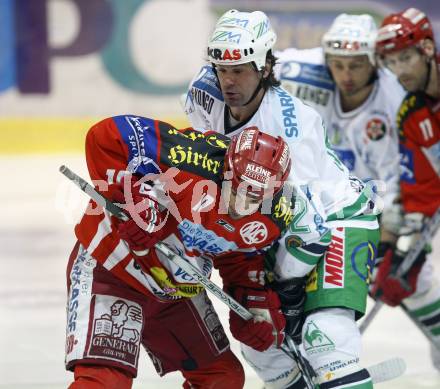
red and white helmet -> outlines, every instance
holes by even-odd
[[[420,45],[421,41],[428,38],[434,41],[434,37],[431,24],[429,20],[425,14],[416,8],[409,8],[404,11],[387,16],[383,21],[378,31],[376,42],[376,52],[380,55],[384,55],[388,53],[394,52],[411,47]]]
[[[259,197],[264,197],[265,192],[268,188],[273,186],[274,192],[270,190],[266,192],[269,195],[278,192],[282,187],[290,172],[291,163],[289,145],[279,136],[276,138],[259,130],[256,126],[244,129],[238,136],[233,137],[225,156],[225,171],[232,171],[232,188],[236,190],[242,182],[248,183],[247,193]]]

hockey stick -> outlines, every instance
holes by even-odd
[[[373,384],[376,384],[394,379],[399,377],[405,373],[406,367],[406,363],[402,358],[398,357],[399,358],[391,358],[379,363],[370,366],[366,368],[370,375],[372,380]]]
[[[421,232],[421,236],[414,245],[408,252],[397,270],[396,275],[397,278],[405,274],[411,267],[425,246],[433,237],[440,226],[440,207],[424,226]],[[379,299],[359,326],[360,333],[363,334],[367,328],[383,306],[385,304]]]
[[[159,241],[154,247],[166,255],[169,260],[173,261],[177,264],[186,272],[195,279],[241,317],[246,320],[253,319],[254,316],[245,308],[204,275],[199,269],[186,259],[178,255],[166,245]],[[98,204],[102,206],[113,215],[123,220],[130,219],[120,207],[103,196],[98,192],[86,181],[65,166],[63,165],[59,169],[62,174],[75,183],[78,187],[92,198]],[[403,359],[399,358],[394,358],[382,362],[367,368],[374,384],[392,379],[402,375],[406,368]],[[309,363],[302,355],[298,348],[290,337],[286,335],[286,340],[289,350],[281,347],[281,350],[291,357],[297,364],[309,389],[313,389],[316,375]]]

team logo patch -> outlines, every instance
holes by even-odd
[[[141,333],[142,329],[142,309],[140,305],[130,301],[110,296],[96,295],[92,336],[87,356],[97,357],[111,360],[136,368],[138,359]]]
[[[249,245],[258,244],[267,239],[268,233],[267,227],[262,222],[256,221],[255,221],[244,224],[240,230],[240,234],[244,242]]]
[[[373,140],[371,141],[376,141],[382,139],[385,135],[386,131],[386,127],[385,123],[381,120],[377,118],[375,118],[370,120],[367,124],[366,129],[366,133],[369,139]]]
[[[335,349],[335,345],[333,341],[312,321],[310,321],[307,326],[304,337],[304,348],[307,354],[316,354],[331,351]]]
[[[287,248],[291,248],[300,247],[302,246],[304,242],[302,238],[297,235],[290,235],[285,238],[285,244]]]

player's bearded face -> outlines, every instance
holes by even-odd
[[[242,65],[225,65],[227,66],[220,65],[216,66],[217,73],[225,103],[231,107],[239,107],[248,102],[260,82],[261,76],[254,68],[250,62]]]
[[[237,190],[233,188],[231,190],[228,208],[228,213],[230,217],[234,219],[238,219],[251,214],[257,212],[263,200],[261,197],[252,196],[251,194],[241,190]]]
[[[368,83],[375,69],[369,60],[367,55],[348,56],[334,55],[328,55],[327,60],[328,65],[337,87],[342,95],[347,96],[355,95],[368,85]]]
[[[420,53],[416,48],[412,47],[393,53],[387,54],[383,59],[385,66],[397,76],[400,83],[407,91],[414,92],[423,89],[425,84],[428,73],[428,67],[425,56]]]

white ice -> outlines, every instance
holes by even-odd
[[[72,230],[87,202],[87,197],[57,172],[60,165],[65,164],[88,180],[84,158],[76,155],[63,156],[0,157],[1,188],[0,198],[0,389],[23,389],[36,388],[43,389],[66,388],[73,377],[71,373],[64,370],[65,302],[66,298],[65,269],[68,256],[75,240]],[[408,369],[404,377],[377,386],[380,388],[440,388],[440,377],[431,365],[427,341],[399,309],[384,308],[368,330],[364,338],[363,364],[370,365],[395,356],[402,356],[406,361]],[[161,378],[157,376],[149,359],[144,352],[140,354],[139,373],[133,388],[180,388],[183,380],[177,372]],[[262,388],[262,384],[243,360],[246,373],[246,388]],[[440,234],[434,241],[434,260],[437,266],[436,272],[440,277]],[[213,298],[214,304],[227,331],[227,308]],[[230,336],[232,349],[239,355],[237,342]],[[213,281],[220,282],[215,276]]]

